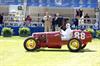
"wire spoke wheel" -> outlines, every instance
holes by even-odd
[[[70,40],[69,39],[68,46],[69,50],[73,52],[76,52],[80,50],[82,45],[80,40],[78,39],[74,38]]]
[[[24,42],[24,48],[29,51],[31,51],[36,50],[37,46],[37,43],[35,39],[31,37],[27,38]]]

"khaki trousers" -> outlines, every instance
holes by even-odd
[[[44,26],[45,24],[45,32],[50,32],[51,30],[51,21],[47,20],[49,21],[46,20]]]

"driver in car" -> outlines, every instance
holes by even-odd
[[[64,30],[61,26],[61,36],[62,40],[70,40],[72,37],[72,31],[70,27],[70,25],[71,24],[67,23],[64,28]]]

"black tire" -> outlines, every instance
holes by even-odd
[[[32,37],[28,37],[24,42],[24,48],[28,51],[33,51],[37,49],[37,41]],[[33,42],[34,47],[30,49],[30,48],[27,47],[27,41],[30,40],[34,41],[34,44]],[[31,48],[31,43],[30,46]]]
[[[84,49],[85,48],[87,44],[83,44],[81,48],[82,49]]]
[[[68,45],[67,45],[70,51],[73,52],[77,52],[81,50],[82,45],[80,40],[75,38],[73,38],[68,41]],[[72,48],[71,45],[72,43],[70,42],[75,42],[75,41],[79,42],[76,44],[78,45],[74,44],[72,46],[74,45],[75,49]]]

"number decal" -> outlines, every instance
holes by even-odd
[[[85,33],[83,31],[81,34],[81,39],[85,39]]]
[[[81,34],[79,32],[75,32],[74,35],[74,37],[79,39],[80,38],[79,34]]]
[[[80,39],[84,40],[86,37],[85,38],[85,33],[83,32],[79,33],[81,32],[75,32],[74,35],[74,37]]]

